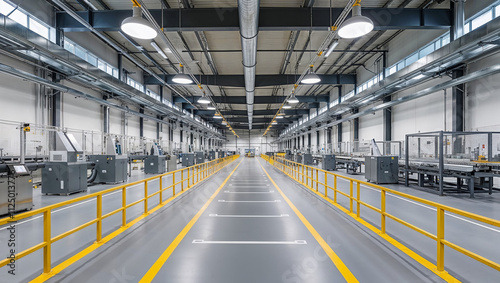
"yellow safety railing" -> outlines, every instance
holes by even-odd
[[[183,191],[190,188],[214,174],[239,157],[239,155],[235,155],[222,158],[169,172],[149,178],[134,182],[125,184],[112,188],[48,206],[38,209],[16,215],[12,218],[9,217],[0,219],[0,225],[4,225],[37,215],[43,215],[43,242],[29,248],[16,254],[14,258],[8,258],[0,261],[0,267],[6,266],[13,259],[18,260],[43,248],[43,273],[49,273],[51,270],[51,250],[52,244],[89,226],[96,224],[96,242],[99,243],[102,239],[102,224],[104,219],[121,212],[122,216],[121,221],[121,227],[127,226],[127,209],[138,204],[142,203],[144,208],[144,214],[147,215],[149,210],[148,204],[148,200],[157,195],[159,198],[159,203],[156,207],[163,205],[164,200],[163,193],[164,191],[172,188],[172,197],[176,196],[176,187]],[[95,199],[97,205],[96,218],[70,230],[56,236],[52,236],[51,213],[54,209],[84,201],[90,199]],[[103,204],[102,199],[104,195],[116,191],[121,191],[122,199],[122,207],[103,215]],[[132,187],[140,184],[144,184],[144,198],[138,200],[127,204],[126,191],[128,187]],[[155,193],[148,194],[148,183],[159,179],[159,189]],[[170,186],[164,187],[163,178],[172,175],[172,182]],[[181,177],[176,180],[176,175]]]
[[[445,212],[456,214],[478,222],[484,224],[500,227],[500,221],[444,205],[377,185],[359,180],[336,174],[314,167],[305,165],[278,157],[270,157],[266,155],[260,155],[264,160],[268,161],[275,167],[296,181],[317,193],[320,185],[324,189],[324,193],[319,193],[330,202],[339,205],[337,201],[338,196],[346,197],[349,201],[349,208],[341,206],[344,212],[357,219],[363,219],[360,214],[361,205],[370,209],[380,214],[380,229],[373,226],[369,228],[382,235],[386,235],[386,220],[390,219],[407,227],[435,241],[437,245],[436,253],[437,257],[435,268],[438,273],[445,273],[444,268],[445,257],[444,252],[446,246],[455,250],[500,272],[500,264],[475,253],[445,239]],[[386,201],[386,197],[388,193],[422,204],[434,207],[437,211],[436,219],[437,221],[437,233],[434,234],[409,223],[391,214],[387,213]],[[367,186],[380,191],[381,197],[380,209],[363,201],[360,189],[361,185]],[[349,182],[349,194],[345,193],[337,189],[339,178]],[[333,187],[328,184],[328,176],[333,177]],[[329,190],[333,191],[333,200],[328,195]],[[320,173],[324,179],[324,184],[320,180]],[[356,206],[356,210],[354,214],[354,206]]]

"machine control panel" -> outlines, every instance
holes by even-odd
[[[13,175],[18,176],[25,176],[30,175],[30,173],[26,166],[24,165],[8,165],[10,173]]]

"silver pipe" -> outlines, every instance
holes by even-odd
[[[254,97],[255,87],[255,77],[257,60],[257,45],[259,12],[260,0],[238,0],[238,5],[240,28],[242,51],[242,63],[244,68],[245,86],[247,107],[249,126],[249,130],[252,129]]]

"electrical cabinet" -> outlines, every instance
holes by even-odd
[[[187,167],[193,166],[195,163],[195,155],[192,153],[183,153],[182,156],[182,166]]]
[[[49,162],[42,170],[42,194],[51,194],[68,195],[72,193],[87,191],[87,163],[79,162]]]
[[[336,170],[336,160],[335,155],[325,155],[323,156],[322,165],[322,169],[325,170],[329,171]]]
[[[166,172],[166,156],[148,155],[144,162],[144,172],[147,174],[162,174]]]
[[[377,184],[387,184],[398,183],[398,172],[399,168],[397,156],[365,156],[365,177],[367,181],[373,182]]]
[[[312,165],[313,163],[313,158],[312,154],[303,154],[303,164],[306,165]]]
[[[89,161],[95,164],[94,170],[96,170],[97,177],[96,175],[95,183],[114,183],[125,182],[127,179],[127,169],[128,159],[126,156],[112,155],[89,155]]]

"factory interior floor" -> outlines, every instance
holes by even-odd
[[[94,251],[53,276],[47,282],[140,282],[213,282],[381,282],[443,282],[443,279],[311,191],[291,179],[261,158],[240,157],[213,176],[202,182]],[[495,262],[500,262],[500,246],[494,241],[500,237],[500,229],[447,213],[446,220],[446,238]],[[399,185],[383,185],[395,190],[495,219],[500,219],[500,194],[478,194],[475,199],[470,199],[467,194],[440,197],[436,194]],[[453,250],[447,248],[445,266],[450,275],[463,282],[500,282],[500,273]],[[425,230],[436,233],[436,212],[434,208],[388,193],[387,200],[387,211]],[[84,201],[52,211],[52,233],[56,235],[95,218],[96,201]],[[387,233],[432,263],[436,261],[436,242],[393,221],[387,220]],[[52,248],[53,266],[72,257],[95,241],[95,226],[91,226],[55,243]],[[38,251],[18,261],[15,279],[6,272],[0,272],[0,282],[25,282],[37,277],[42,272],[42,252]],[[16,224],[19,250],[38,244],[43,238],[41,217],[32,217]],[[36,208],[81,196],[77,194],[68,196],[43,196],[35,189],[34,202]],[[110,193],[103,196],[103,214],[121,206],[121,194]],[[103,235],[109,234],[120,226],[121,216],[115,215],[103,221]],[[380,193],[362,185],[362,193],[368,203],[380,202]],[[141,184],[127,189],[127,197],[131,202],[144,196]],[[363,217],[370,223],[379,223],[380,215],[368,209],[362,208]],[[131,220],[143,214],[142,206],[127,209],[127,218]],[[0,227],[0,243],[6,243],[8,235],[7,227]],[[338,189],[345,192],[349,192],[349,182],[338,181]],[[134,170],[130,182],[143,179],[147,176]],[[89,187],[89,194],[114,185],[98,185]],[[348,175],[341,171],[334,173],[364,180],[363,175]],[[339,205],[348,206],[349,199],[338,197]],[[151,193],[158,189],[158,184],[152,183],[148,187]],[[152,200],[148,205],[154,207],[159,203]]]

